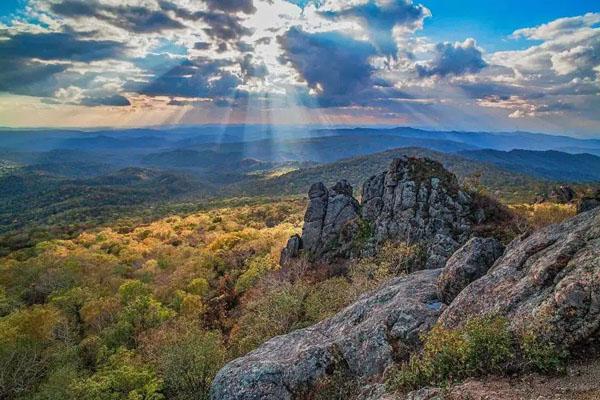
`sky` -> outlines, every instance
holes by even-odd
[[[373,126],[406,125],[431,129],[493,131],[533,131],[589,137],[600,137],[600,3],[596,0],[496,1],[464,0],[0,0],[0,127],[117,127],[192,124],[256,124]]]

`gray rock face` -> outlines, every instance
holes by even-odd
[[[427,159],[401,158],[393,161],[387,171],[371,178],[364,184],[362,195],[362,217],[373,226],[376,241],[380,243],[389,240],[406,242],[410,244],[424,243],[427,256],[426,268],[434,269],[443,267],[447,260],[470,236],[473,216],[472,201],[469,195],[461,191],[455,176],[444,169],[441,164]]]
[[[446,304],[450,304],[459,293],[472,282],[486,274],[495,261],[501,256],[504,250],[502,243],[493,238],[472,238],[450,257],[438,281],[438,293],[441,300]]]
[[[492,313],[498,313],[507,317],[514,329],[529,328],[537,329],[549,339],[568,347],[583,344],[597,336],[600,328],[600,208],[596,208],[559,224],[549,226],[530,235],[515,239],[507,248],[504,254],[486,275],[472,283],[462,291],[442,315],[440,322],[449,327],[460,325],[473,316]]]
[[[350,249],[353,232],[356,228],[356,224],[360,217],[359,211],[360,207],[358,201],[352,196],[353,188],[344,179],[328,190],[323,183],[314,184],[309,191],[309,204],[305,216],[300,246],[311,259],[321,258],[328,259],[344,256],[348,256]]]
[[[426,270],[392,280],[373,294],[364,296],[355,303],[331,318],[311,327],[273,338],[254,351],[226,365],[217,375],[211,388],[211,399],[216,400],[292,399],[307,394],[319,379],[339,369],[351,377],[366,378],[381,374],[394,360],[406,358],[411,350],[418,346],[420,334],[429,330],[440,314],[442,305],[437,298],[436,285],[440,270]]]
[[[475,207],[475,201],[465,192],[460,190],[456,177],[435,161],[415,158],[401,158],[393,161],[387,171],[370,178],[363,185],[361,206],[352,196],[352,187],[345,181],[341,181],[328,190],[323,183],[314,184],[309,191],[309,203],[305,216],[304,225],[299,247],[312,261],[330,261],[336,258],[347,258],[357,253],[356,242],[361,242],[363,254],[375,254],[380,244],[389,241],[423,245],[426,258],[425,269],[441,269],[447,260],[472,235],[473,225],[482,223],[486,218],[486,210]],[[287,247],[281,258],[282,265],[294,257]],[[365,226],[372,232],[372,237],[364,238]],[[291,241],[288,246],[296,246]]]
[[[577,208],[577,212],[580,213],[584,212],[589,211],[595,208],[600,207],[600,189],[599,189],[591,196],[583,197],[578,204]]]
[[[298,235],[293,235],[288,241],[285,248],[282,250],[280,258],[280,265],[286,265],[290,260],[299,256],[300,251],[302,248],[302,238]]]

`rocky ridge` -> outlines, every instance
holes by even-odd
[[[341,181],[328,190],[323,183],[314,184],[309,191],[309,204],[305,215],[302,237],[293,236],[282,253],[281,261],[283,265],[302,254],[312,261],[330,262],[336,259],[352,257],[365,248],[372,249],[387,241],[397,241],[423,245],[426,258],[426,269],[442,268],[449,256],[470,238],[474,224],[481,223],[485,218],[485,209],[478,209],[470,195],[460,189],[456,177],[444,169],[442,165],[429,159],[406,158],[395,159],[386,171],[370,178],[363,184],[361,204],[353,196],[353,188],[345,181]]]
[[[393,279],[332,317],[313,326],[271,339],[257,349],[225,366],[217,375],[212,385],[211,398],[215,400],[290,399],[309,398],[321,380],[339,373],[348,381],[377,382],[388,367],[408,357],[420,347],[419,337],[437,323],[450,327],[460,326],[474,316],[497,314],[507,317],[514,332],[531,327],[547,339],[571,349],[596,342],[600,328],[600,208],[595,208],[561,223],[516,238],[504,250],[498,240],[487,238],[466,238],[441,268],[423,270]],[[349,189],[344,183],[327,191],[322,184],[313,187],[307,220],[315,223],[303,231],[302,237],[292,237],[282,255],[293,258],[307,251],[316,256],[342,256],[348,247],[327,247],[320,244],[343,237],[339,232],[359,232],[364,221],[373,221],[373,239],[376,244],[378,232],[383,240],[393,227],[409,224],[407,231],[424,233],[429,223],[443,230],[448,226],[478,219],[472,215],[463,214],[469,206],[472,213],[478,212],[468,201],[459,202],[460,190],[449,181],[411,169],[412,160],[403,160],[394,163],[387,172],[370,179],[363,190],[363,202],[358,209]],[[435,237],[424,235],[430,257],[437,257]],[[427,200],[418,202],[421,191],[429,193]],[[368,399],[388,398],[381,391]],[[438,214],[439,209],[452,210],[453,215]],[[447,233],[462,238],[465,231]],[[328,210],[336,210],[332,218],[327,218]],[[417,200],[403,205],[405,198]],[[335,226],[345,226],[343,230],[330,229]],[[441,258],[429,266],[439,265]]]

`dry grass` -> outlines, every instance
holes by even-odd
[[[542,204],[523,204],[511,205],[510,208],[519,216],[525,219],[532,228],[537,229],[553,224],[562,222],[566,219],[576,215],[576,206],[572,204],[540,203]]]

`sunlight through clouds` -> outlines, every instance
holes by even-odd
[[[412,0],[226,0],[28,0],[25,7],[0,20],[0,90],[4,99],[19,98],[19,103],[48,110],[33,117],[24,113],[3,114],[1,125],[69,126],[68,110],[75,109],[87,116],[80,124],[112,124],[118,115],[119,124],[255,123],[278,124],[344,123],[409,124],[456,129],[480,128],[495,129],[516,129],[535,127],[540,118],[546,118],[554,130],[568,129],[592,133],[598,121],[600,82],[600,12],[562,18],[535,26],[524,26],[506,40],[524,40],[531,45],[520,50],[487,52],[473,35],[458,41],[436,42],[428,38],[428,20],[435,17],[437,11]],[[454,114],[472,110],[472,117],[456,122]]]

